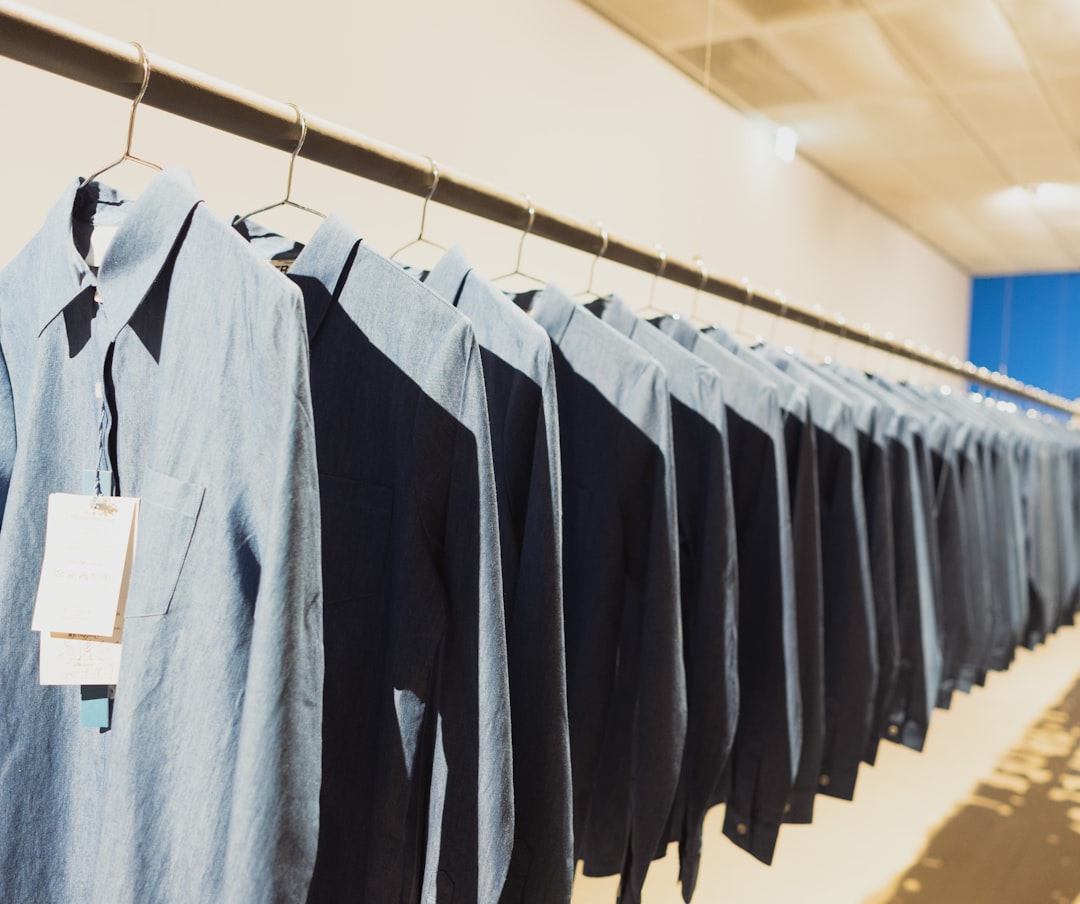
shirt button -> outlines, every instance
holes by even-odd
[[[819,777],[819,783],[821,787],[828,787],[831,780],[829,775],[824,774]]]
[[[738,823],[736,827],[736,831],[738,835],[742,836],[746,836],[748,832],[748,826],[744,823]]]
[[[890,737],[896,737],[899,733],[899,726],[894,724],[889,726],[887,732]]]
[[[790,802],[785,804],[784,809],[784,813],[785,815],[789,814],[791,810],[791,806]]]

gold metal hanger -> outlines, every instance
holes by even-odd
[[[594,281],[597,264],[603,257],[607,250],[609,242],[609,234],[603,223],[599,221],[597,223],[601,240],[601,246],[599,251],[593,259],[590,267],[589,280],[586,289],[581,292],[577,293],[576,298],[585,298],[589,296],[596,298],[600,297],[594,288]]]
[[[429,204],[438,187],[440,179],[440,172],[437,162],[432,158],[428,156],[432,181],[431,186],[424,199],[421,214],[419,233],[417,237],[399,248],[390,256],[390,260],[396,260],[401,253],[416,245],[426,245],[442,251],[447,250],[444,246],[425,237],[426,218]]]
[[[697,312],[697,307],[700,295],[709,281],[709,270],[700,254],[695,259],[698,264],[702,277],[698,287],[695,290],[692,301],[690,316],[691,322],[701,327],[704,323],[698,319]]]
[[[666,270],[667,258],[666,252],[659,243],[654,246],[657,252],[658,268],[654,274],[651,283],[648,302],[645,307],[635,312],[638,317],[646,318],[651,314],[661,315],[665,312],[655,306],[654,302],[657,285]]]
[[[129,118],[126,145],[123,153],[119,158],[94,172],[84,180],[83,184],[87,184],[97,179],[106,172],[118,166],[126,161],[134,162],[158,171],[162,169],[158,164],[131,154],[134,127],[137,110],[147,90],[151,73],[151,69],[147,54],[141,44],[132,41],[134,47],[138,50],[143,73],[140,89],[133,101]]]
[[[295,165],[297,159],[305,142],[308,130],[306,116],[298,105],[291,103],[289,105],[295,110],[300,128],[300,134],[297,144],[290,157],[285,195],[283,199],[252,211],[239,218],[238,222],[279,207],[290,207],[326,219],[326,214],[316,209],[298,203],[291,199],[291,195]]]
[[[536,211],[530,195],[524,195],[528,216],[528,222],[520,238],[514,270],[494,278],[491,282],[496,283],[515,277],[520,277],[535,283],[541,287],[545,285],[545,281],[522,271],[521,268],[524,244],[527,238],[531,233],[535,221]]]
[[[784,293],[778,290],[777,297],[780,303],[780,310],[776,313],[770,326],[769,337],[770,342],[775,340],[775,334],[778,323],[782,320],[786,318],[786,314],[789,308],[789,303]]]

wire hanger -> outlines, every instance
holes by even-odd
[[[528,216],[528,222],[520,238],[515,265],[512,271],[494,278],[490,282],[497,283],[517,276],[535,283],[541,287],[545,285],[545,281],[522,271],[521,268],[524,244],[531,232],[535,221],[536,211],[530,195],[524,195]]]
[[[839,328],[839,333],[833,344],[832,351],[823,358],[823,364],[830,365],[834,362],[834,357],[840,353],[842,343],[846,335],[847,325],[846,318],[842,315],[836,315],[836,322]]]
[[[299,204],[291,199],[291,193],[296,159],[299,155],[306,139],[308,130],[306,117],[300,107],[294,103],[288,104],[295,110],[300,128],[300,135],[296,146],[291,155],[289,164],[285,196],[282,200],[254,210],[240,218],[237,222],[244,221],[254,216],[279,207],[289,207],[303,211],[326,220],[326,215],[319,210]]]
[[[648,302],[645,307],[635,312],[638,317],[647,318],[650,314],[663,315],[665,312],[655,306],[654,302],[657,285],[666,270],[667,258],[666,252],[659,243],[654,246],[657,252],[658,268],[654,274],[651,283]]]
[[[143,72],[141,86],[132,104],[129,120],[126,144],[123,154],[117,159],[94,172],[84,180],[83,184],[87,184],[95,180],[106,172],[118,166],[126,161],[131,161],[158,171],[163,168],[157,164],[131,154],[134,127],[137,110],[147,90],[151,73],[151,69],[147,54],[141,44],[132,42],[139,53],[139,59]]]
[[[586,289],[576,294],[575,298],[584,298],[590,296],[596,299],[600,297],[594,289],[594,280],[597,264],[603,257],[607,250],[609,242],[609,235],[607,230],[602,222],[598,221],[599,234],[601,239],[601,246],[599,251],[594,258],[590,267],[589,281]]]
[[[789,303],[784,293],[778,290],[777,297],[780,303],[780,310],[775,314],[769,330],[769,337],[770,342],[775,341],[775,335],[777,326],[780,321],[785,318],[789,307]]]
[[[736,339],[748,339],[752,341],[757,341],[761,337],[754,336],[743,329],[743,323],[745,312],[755,297],[753,285],[747,276],[743,276],[740,281],[743,286],[745,295],[743,300],[739,304],[739,308],[733,334]]]
[[[709,269],[700,255],[694,258],[699,267],[702,277],[700,282],[694,293],[691,306],[691,311],[689,316],[692,323],[700,326],[703,322],[698,319],[697,312],[697,307],[700,294],[708,283],[709,275]]]
[[[439,185],[440,173],[437,162],[432,158],[428,157],[432,181],[431,186],[424,199],[421,213],[419,233],[417,237],[399,248],[390,256],[390,260],[396,260],[401,253],[410,248],[417,245],[426,245],[441,251],[447,250],[444,246],[425,237],[426,218],[429,204]]]

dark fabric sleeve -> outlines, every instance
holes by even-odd
[[[680,556],[684,649],[687,677],[688,729],[673,836],[679,840],[681,888],[684,899],[689,902],[694,890],[699,866],[704,818],[721,778],[733,740],[738,713],[737,629],[738,575],[729,455],[726,432],[687,409],[683,414],[684,429],[680,431],[679,404],[673,403],[674,411],[681,547]]]
[[[835,434],[819,434],[819,458],[822,477],[822,538],[825,622],[826,734],[819,783],[821,793],[848,800],[852,799],[858,771],[871,726],[878,676],[877,636],[872,597],[862,475],[851,423],[842,418]]]
[[[883,442],[868,440],[864,460],[864,481],[872,582],[877,626],[879,677],[874,707],[874,716],[864,755],[864,761],[871,765],[875,762],[879,743],[887,731],[889,702],[894,691],[899,663],[900,647],[896,604],[896,569],[891,490],[887,445]]]
[[[805,423],[790,415],[785,424],[790,494],[791,498],[795,599],[797,607],[797,620],[800,684],[802,695],[803,729],[799,768],[785,810],[785,822],[804,824],[812,822],[815,796],[818,790],[825,735],[825,652],[820,489],[818,479],[818,454],[816,434],[811,415]]]
[[[664,835],[676,791],[686,738],[687,706],[679,593],[677,510],[670,404],[665,381],[657,374],[655,391],[663,448],[648,443],[638,460],[627,460],[623,466],[625,501],[630,502],[629,490],[638,501],[631,506],[643,516],[626,518],[627,594],[623,618],[631,620],[624,635],[637,650],[620,650],[620,656],[638,664],[631,747],[630,840],[627,861],[622,872],[620,904],[637,904],[648,869]]]
[[[497,509],[486,400],[479,351],[470,332],[462,404],[451,455],[452,473],[447,493],[446,522],[439,544],[448,600],[447,625],[438,665],[434,759],[431,772],[427,848],[423,893],[424,900],[441,904],[474,904],[499,900],[511,855],[514,829],[511,727]]]
[[[571,813],[571,783],[567,709],[562,587],[561,484],[557,420],[554,403],[546,413],[543,404],[537,407],[526,496],[521,520],[520,557],[515,586],[505,588],[512,603],[506,619],[514,758],[515,839],[509,871],[500,904],[566,904],[570,899],[574,868]],[[554,392],[554,372],[550,373],[549,391]]]
[[[747,427],[733,455],[733,470],[740,583],[739,632],[740,717],[728,770],[724,834],[765,864],[771,862],[801,749],[802,716],[796,640],[791,531],[784,450],[778,424],[774,434]],[[729,409],[729,424],[737,420]]]

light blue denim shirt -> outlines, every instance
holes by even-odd
[[[317,837],[323,677],[319,515],[304,317],[299,291],[255,257],[240,238],[202,204],[184,171],[167,170],[133,203],[101,184],[70,184],[41,229],[0,275],[0,348],[6,367],[0,380],[0,488],[11,480],[0,533],[0,658],[5,684],[0,713],[0,900],[45,904],[145,902],[302,902],[312,873]],[[38,686],[38,638],[29,629],[41,564],[49,493],[82,493],[82,475],[100,464],[114,473],[114,491],[141,499],[137,546],[123,634],[123,654],[111,730],[80,728],[80,688]],[[119,229],[96,274],[84,258],[91,229],[107,224]],[[103,382],[106,418],[94,389]]]

